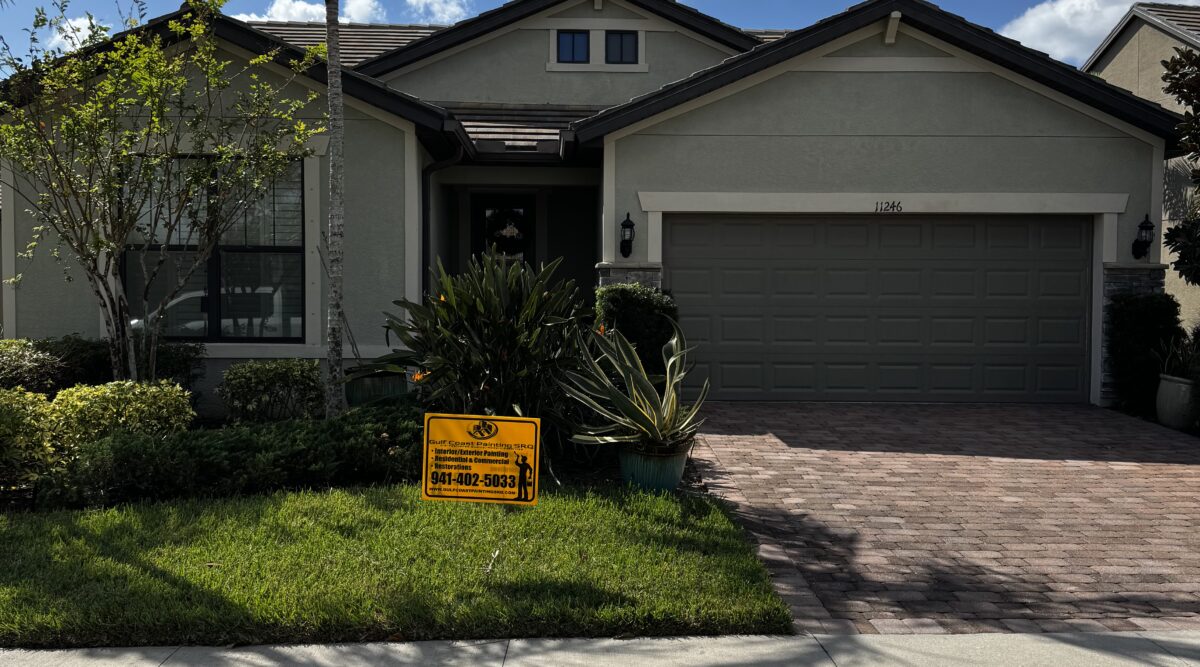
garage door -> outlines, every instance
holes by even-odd
[[[728,400],[820,400],[1086,402],[1088,397],[1088,347],[1091,221],[1082,217],[796,217],[667,215],[664,224],[664,284],[678,298],[682,325],[697,348],[698,370],[711,378],[713,398]]]

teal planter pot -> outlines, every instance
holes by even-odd
[[[672,491],[677,489],[682,479],[686,463],[689,455],[687,451],[675,455],[663,456],[649,455],[622,449],[619,454],[622,477],[625,482],[650,491]]]

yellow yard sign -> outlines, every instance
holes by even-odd
[[[422,500],[515,504],[532,506],[537,504],[540,455],[540,419],[438,414],[426,414]]]

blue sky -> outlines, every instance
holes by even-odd
[[[1077,64],[1087,56],[1130,6],[1131,0],[940,0],[940,5],[975,22],[994,29],[1065,61]],[[747,28],[799,28],[841,11],[857,0],[683,0],[689,4],[728,23]],[[504,0],[343,0],[343,18],[366,22],[451,22],[500,5]],[[321,0],[230,0],[225,9],[226,13],[248,17],[288,20],[313,20],[324,15]],[[17,0],[10,6],[0,10],[0,35],[12,41],[21,41],[21,28],[30,22],[35,7],[46,4],[46,0]],[[117,3],[129,0],[75,0],[67,13],[74,17],[90,12],[108,24],[117,23]],[[146,0],[151,17],[179,7],[179,0]],[[1200,4],[1200,0],[1173,0],[1189,4]]]

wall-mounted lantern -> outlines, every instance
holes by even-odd
[[[632,220],[628,212],[625,220],[621,223],[620,250],[623,257],[627,258],[631,256],[633,248],[633,241],[635,237],[635,224]]]
[[[1139,224],[1136,238],[1132,245],[1132,254],[1135,259],[1143,259],[1149,254],[1149,250],[1153,241],[1153,234],[1156,226],[1151,222],[1148,215],[1147,215],[1142,223]]]

